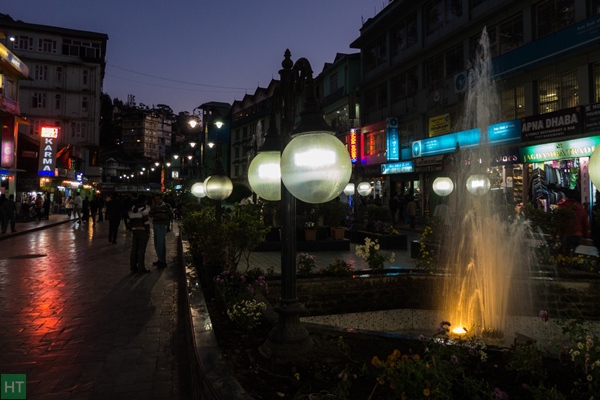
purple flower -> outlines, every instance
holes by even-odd
[[[538,315],[540,319],[544,322],[547,322],[549,318],[548,313],[546,310],[540,310]]]
[[[500,389],[496,387],[494,390],[494,399],[497,400],[507,400],[509,399],[509,395],[505,392],[504,392]]]

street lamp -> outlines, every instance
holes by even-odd
[[[300,322],[300,314],[304,311],[304,307],[298,300],[296,292],[296,198],[312,204],[327,202],[341,193],[351,176],[351,164],[350,157],[344,145],[337,139],[329,126],[325,123],[316,98],[311,66],[307,59],[302,58],[293,63],[290,52],[286,49],[280,72],[281,98],[283,107],[282,114],[281,134],[283,150],[281,154],[280,168],[281,180],[272,179],[276,174],[276,157],[264,159],[270,166],[253,165],[252,171],[248,171],[248,181],[271,182],[272,193],[276,193],[277,183],[280,187],[283,213],[282,251],[281,255],[282,287],[281,296],[275,310],[279,315],[277,323],[260,349],[264,356],[292,357],[306,353],[312,348],[312,340],[307,330]],[[298,127],[292,132],[293,115],[291,105],[297,93],[297,88],[303,88],[305,92],[305,102]],[[257,183],[252,190],[262,190]]]

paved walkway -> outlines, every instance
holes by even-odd
[[[168,233],[168,267],[160,270],[150,265],[156,259],[152,241],[148,245],[146,262],[152,273],[132,275],[129,270],[129,245],[132,235],[121,226],[116,245],[108,242],[108,222],[97,223],[95,227],[81,226],[67,220],[66,215],[52,215],[49,220],[17,223],[17,234],[5,234],[0,237],[0,364],[1,374],[26,374],[28,399],[185,399],[190,397],[187,357],[185,353],[185,335],[179,315],[178,276],[175,232]]]
[[[16,223],[17,233],[0,235],[0,374],[26,374],[27,399],[187,399],[191,397],[188,358],[186,351],[183,302],[176,249],[176,236],[178,228],[168,234],[168,267],[160,270],[150,265],[156,258],[151,238],[147,249],[146,266],[152,270],[150,274],[131,274],[129,270],[129,247],[132,235],[121,226],[116,245],[108,242],[108,222],[97,223],[93,226],[75,224],[64,215],[51,215],[49,220]],[[316,252],[317,268],[324,268],[338,256],[359,268],[366,268],[366,264],[355,256],[353,246],[350,252]],[[252,266],[279,269],[281,253],[275,252],[253,253],[251,260]],[[409,250],[396,251],[396,266],[408,266],[412,262]],[[421,234],[416,231],[409,231],[408,242]]]

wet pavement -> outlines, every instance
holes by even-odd
[[[131,234],[121,225],[116,245],[108,242],[108,222],[100,222],[90,227],[67,221],[66,215],[51,215],[49,220],[17,223],[17,234],[4,234],[0,239],[0,374],[26,374],[27,399],[184,399],[190,397],[187,359],[185,353],[185,334],[179,317],[178,278],[179,269],[176,258],[176,236],[174,232],[167,234],[168,267],[160,269],[150,266],[156,259],[152,241],[147,245],[146,266],[152,270],[150,274],[131,274],[129,270],[129,253]]]
[[[167,235],[168,268],[156,268],[151,265],[156,258],[151,237],[146,254],[146,267],[152,270],[150,274],[131,274],[129,270],[129,254],[131,235],[121,223],[116,245],[108,242],[108,222],[99,222],[94,226],[76,224],[64,215],[51,215],[49,220],[16,223],[17,233],[0,235],[0,374],[26,374],[27,399],[191,399],[189,364],[184,328],[188,310],[184,310],[182,273],[177,258],[177,227]],[[316,252],[317,268],[324,268],[336,258],[342,258],[358,269],[367,269],[366,263],[354,254],[355,244],[349,252]],[[252,253],[251,267],[272,268],[279,273],[280,252]],[[414,262],[410,257],[410,241],[420,238],[420,231],[406,231],[409,250],[396,250],[396,261],[387,265],[411,267]]]

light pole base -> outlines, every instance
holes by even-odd
[[[306,327],[300,321],[300,314],[305,311],[304,305],[296,300],[290,301],[280,300],[279,304],[274,309],[279,315],[276,325],[271,331],[265,343],[259,347],[259,351],[265,358],[280,358],[289,359],[304,355],[313,349],[313,342]]]

